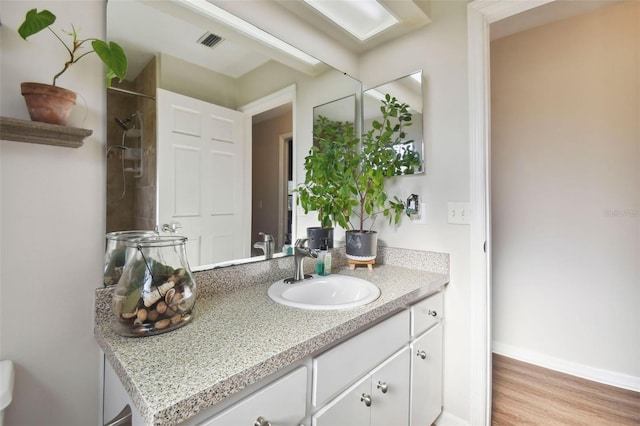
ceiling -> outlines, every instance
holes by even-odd
[[[274,58],[309,74],[314,74],[314,70],[296,63],[262,44],[241,35],[235,31],[203,16],[195,17],[194,12],[168,1],[109,0],[107,8],[107,38],[122,45],[129,57],[129,79],[135,78],[156,52],[160,51],[233,78],[238,78]],[[326,37],[340,44],[356,56],[381,44],[426,25],[431,21],[428,15],[429,0],[378,0],[401,21],[397,24],[365,42],[361,42],[301,0],[259,0],[273,8],[285,10],[297,19],[314,28]],[[224,39],[212,48],[201,45],[197,42],[208,31],[220,36]]]

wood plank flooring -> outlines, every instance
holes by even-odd
[[[522,362],[501,355],[493,354],[492,426],[530,425],[574,425],[605,426],[640,425],[640,393],[605,385]]]

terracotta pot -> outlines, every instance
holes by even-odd
[[[30,117],[32,121],[61,125],[66,125],[71,111],[76,102],[76,94],[70,90],[46,84],[26,82],[21,84],[21,92],[25,99]]]

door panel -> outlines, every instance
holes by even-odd
[[[181,227],[176,233],[188,237],[187,251],[191,265],[203,265],[250,256],[249,232],[250,228],[249,219],[244,217],[242,207],[250,195],[243,192],[246,171],[243,166],[245,161],[245,149],[242,113],[164,90],[158,89],[157,97],[158,109],[158,143],[157,147],[158,165],[158,189],[157,224],[161,227],[164,223],[179,222]]]

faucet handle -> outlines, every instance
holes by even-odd
[[[269,241],[273,241],[273,236],[269,234],[267,234],[263,232],[259,232],[259,235],[262,236],[263,236],[263,241],[267,242]]]
[[[302,248],[307,246],[308,238],[299,238],[301,239],[297,239],[295,243],[295,247]]]

